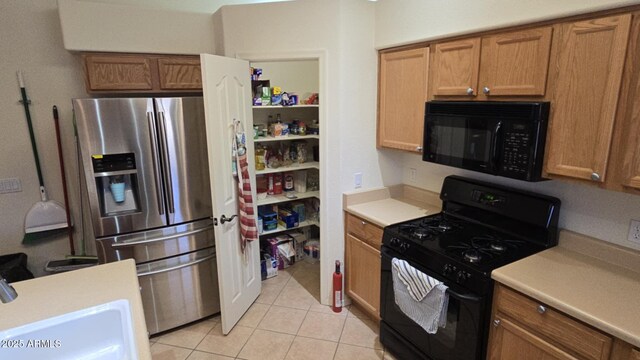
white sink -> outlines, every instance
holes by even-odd
[[[52,360],[60,359],[87,360],[113,360],[137,359],[137,354],[132,322],[130,306],[128,300],[118,300],[16,327],[0,332],[0,358],[4,359],[37,360],[45,359]]]

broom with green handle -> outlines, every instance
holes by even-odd
[[[52,232],[67,228],[68,224],[66,220],[66,210],[57,202],[52,200],[48,200],[44,184],[33,128],[29,106],[29,101],[27,95],[22,72],[18,70],[17,75],[22,97],[22,104],[23,104],[29,131],[30,139],[36,167],[40,188],[41,201],[34,204],[28,212],[25,218],[25,234],[22,243],[27,244],[33,243],[44,236],[48,236]]]

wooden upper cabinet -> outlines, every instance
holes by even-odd
[[[199,58],[185,57],[167,57],[167,58],[158,58],[158,68],[160,84],[160,89],[202,89],[202,85],[200,61]]]
[[[495,96],[545,96],[553,27],[546,27],[523,30],[436,44],[433,55],[431,94],[435,96],[477,96],[480,101]]]
[[[416,152],[421,152],[424,121],[424,113],[427,90],[427,81],[429,62],[429,48],[414,49],[380,54],[379,108],[378,119],[378,146]]]
[[[623,77],[623,82],[614,129],[614,133],[609,160],[606,184],[608,189],[633,193],[640,195],[640,140],[640,93],[640,13],[635,13],[633,19]]]
[[[480,74],[480,91],[487,96],[544,96],[545,94],[553,27],[545,27],[488,36],[482,38],[482,50]]]
[[[85,65],[85,72],[87,91],[99,93],[149,93],[201,91],[202,86],[199,56],[179,55],[127,54],[119,53],[87,53],[82,55]]]
[[[555,36],[550,81],[554,86],[546,156],[545,170],[549,174],[600,182],[604,181],[612,138],[613,128],[620,89],[631,20],[631,14],[626,14],[559,25]]]
[[[473,96],[477,94],[478,88],[478,76],[480,60],[480,52],[481,38],[473,38],[449,42],[439,43],[434,46],[433,62],[431,72],[432,76],[431,89],[431,93],[436,96]]]
[[[149,90],[153,89],[152,80],[150,59],[141,56],[131,55],[87,55],[84,57],[88,90],[96,91],[105,90]]]

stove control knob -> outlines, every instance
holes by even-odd
[[[467,281],[471,276],[470,274],[466,272],[461,270],[456,275],[456,282],[459,283],[463,283]]]
[[[406,252],[409,249],[410,245],[408,242],[401,242],[400,244],[400,248],[402,252]]]
[[[445,264],[443,270],[443,274],[445,275],[449,275],[455,272],[456,268],[456,267],[451,264]]]
[[[390,245],[395,246],[399,246],[401,242],[400,239],[394,237],[390,239]]]

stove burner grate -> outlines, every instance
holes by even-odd
[[[510,239],[503,239],[494,235],[484,235],[480,236],[476,236],[471,238],[470,242],[461,242],[455,245],[451,245],[447,247],[447,250],[459,253],[462,257],[464,261],[471,263],[479,263],[485,258],[494,258],[498,257],[512,249],[514,249],[524,242],[520,240]]]

